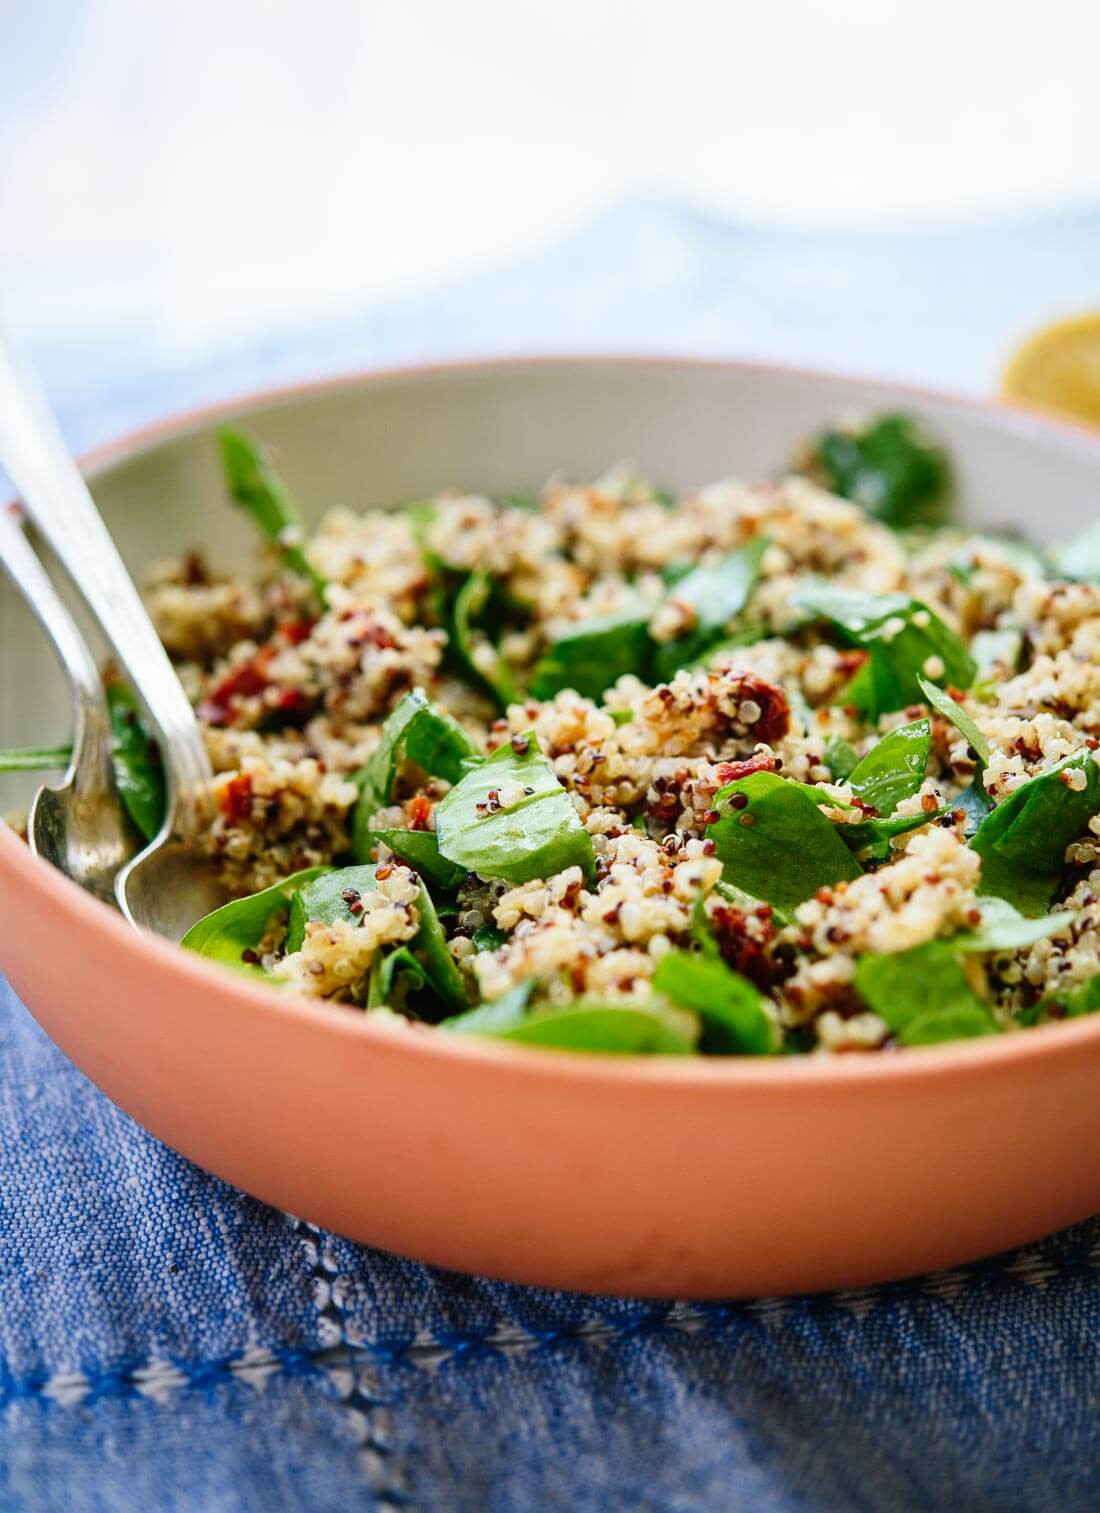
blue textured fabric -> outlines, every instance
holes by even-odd
[[[856,1294],[718,1306],[593,1299],[465,1279],[361,1248],[263,1207],[169,1152],[96,1093],[0,983],[0,1508],[18,1510],[465,1508],[880,1510],[1092,1509],[1100,1467],[1100,1221],[959,1271]],[[45,354],[72,433],[84,443],[184,399],[319,369],[473,348],[678,346],[816,358],[977,386],[987,381],[1003,343],[1059,303],[1093,303],[1100,216],[1063,217],[1020,230],[815,241],[742,229],[663,207],[629,207],[531,266],[360,320],[197,369],[173,373],[151,354],[117,353],[96,396],[86,390],[73,354]],[[975,311],[944,347],[961,294],[935,287],[949,261]],[[618,280],[615,247],[632,249]]]

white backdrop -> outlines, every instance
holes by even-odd
[[[800,223],[975,219],[991,211],[1080,202],[1100,195],[1100,6],[1093,0],[831,0],[556,0],[552,5],[496,0],[0,0],[0,294],[16,327],[36,340],[137,332],[166,352],[186,353],[287,316],[310,318],[511,256],[623,195],[664,194],[758,220]]]

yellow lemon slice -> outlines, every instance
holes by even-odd
[[[1004,397],[1043,407],[1100,426],[1100,315],[1098,311],[1055,323],[1041,330],[1021,347],[1010,360],[1002,377],[1001,390]]]

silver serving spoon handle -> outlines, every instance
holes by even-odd
[[[9,345],[0,334],[0,463],[7,470],[28,514],[87,601],[143,707],[161,746],[167,789],[167,817],[161,831],[148,847],[118,872],[115,888],[117,902],[130,923],[178,938],[196,920],[226,897],[214,874],[212,861],[189,844],[211,814],[211,769],[194,712],[85,483],[71,457],[52,414],[32,375],[19,364]]]
[[[39,788],[28,813],[28,840],[32,850],[104,901],[114,905],[116,875],[137,853],[140,844],[122,811],[114,774],[109,711],[100,675],[78,628],[26,538],[14,506],[0,507],[0,563],[35,615],[53,645],[65,673],[73,705],[73,741],[70,762],[60,783]]]

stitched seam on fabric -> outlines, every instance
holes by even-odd
[[[344,1293],[347,1285],[331,1252],[332,1238],[308,1222],[287,1215],[288,1221],[298,1238],[309,1270],[314,1303],[318,1310],[322,1338],[327,1343],[325,1367],[329,1382],[347,1415],[356,1441],[358,1460],[368,1485],[381,1507],[401,1507],[406,1505],[406,1479],[393,1453],[392,1405],[383,1397],[375,1374],[377,1362],[367,1353],[358,1350],[350,1343]]]
[[[507,1325],[491,1333],[471,1331],[438,1332],[398,1345],[342,1342],[311,1352],[285,1348],[252,1348],[237,1355],[197,1363],[143,1358],[90,1374],[78,1370],[32,1373],[18,1379],[0,1364],[0,1410],[23,1400],[63,1407],[103,1397],[146,1397],[160,1402],[180,1389],[198,1389],[225,1383],[243,1383],[258,1389],[274,1374],[320,1376],[329,1383],[351,1370],[359,1383],[362,1370],[405,1364],[431,1372],[447,1361],[474,1360],[485,1355],[514,1356],[561,1346],[605,1345],[666,1330],[722,1337],[736,1321],[768,1323],[795,1315],[819,1319],[839,1309],[861,1315],[868,1310],[854,1305],[869,1295],[872,1307],[912,1302],[916,1292],[949,1306],[958,1297],[958,1285],[983,1281],[1015,1287],[1042,1288],[1093,1274],[1100,1266],[1100,1245],[1094,1244],[1088,1253],[1074,1260],[1059,1261],[1027,1252],[998,1263],[979,1263],[968,1271],[930,1274],[919,1283],[894,1284],[866,1291],[724,1304],[675,1304],[638,1318],[617,1321],[590,1321],[538,1330]],[[351,1405],[355,1412],[373,1414],[384,1403],[360,1387],[365,1403]],[[399,1486],[386,1495],[394,1505],[405,1502]]]

